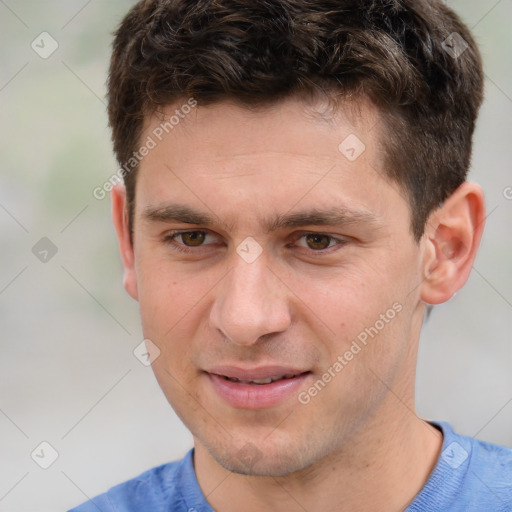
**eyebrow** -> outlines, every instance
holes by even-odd
[[[264,226],[269,233],[281,229],[294,228],[309,225],[325,225],[340,226],[352,224],[378,224],[378,219],[375,214],[366,210],[355,210],[343,207],[335,207],[326,209],[315,208],[293,213],[278,214],[265,221]],[[225,224],[229,230],[233,230],[234,224],[227,224],[216,217],[206,212],[202,212],[181,204],[168,204],[166,205],[146,208],[141,216],[148,221],[169,223],[174,222],[212,227],[216,224]]]

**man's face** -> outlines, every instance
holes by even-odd
[[[256,113],[227,102],[195,108],[159,141],[156,136],[162,118],[150,118],[141,142],[151,136],[157,144],[142,161],[137,179],[134,219],[134,269],[125,276],[127,289],[140,303],[144,335],[161,350],[152,367],[170,404],[195,437],[219,463],[230,470],[248,474],[281,475],[299,470],[332,453],[346,449],[350,442],[379,423],[374,418],[409,413],[400,401],[412,404],[415,355],[423,311],[418,288],[422,278],[423,244],[413,241],[409,206],[398,186],[385,178],[378,143],[382,130],[377,113],[366,103],[329,123],[307,115],[308,108],[298,100],[292,99]],[[166,121],[180,105],[166,109]]]

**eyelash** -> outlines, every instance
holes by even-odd
[[[177,251],[188,254],[196,252],[196,248],[204,247],[204,245],[200,245],[195,248],[178,243],[174,240],[180,235],[191,233],[204,233],[205,235],[209,235],[208,231],[200,230],[187,230],[185,231],[175,231],[167,233],[164,238],[163,241]],[[332,241],[338,242],[334,246],[319,250],[309,249],[305,247],[300,247],[306,250],[315,256],[321,256],[322,254],[331,253],[330,249],[339,246],[344,246],[347,242],[347,240],[341,239],[325,233],[317,232],[303,232],[293,240],[296,241],[300,239],[309,235],[314,235],[327,236]]]

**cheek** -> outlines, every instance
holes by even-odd
[[[343,387],[342,380],[346,379],[352,383],[350,388],[364,389],[368,380],[375,380],[370,370],[382,368],[385,373],[394,372],[405,356],[411,327],[406,320],[412,315],[408,309],[412,298],[407,296],[410,291],[411,276],[407,276],[403,270],[412,263],[383,257],[358,265],[354,264],[340,269],[331,269],[329,276],[313,279],[297,278],[296,288],[310,310],[303,307],[303,313],[310,317],[309,326],[315,326],[314,331],[324,349],[323,367],[329,369],[337,360],[338,356],[346,356],[343,369],[344,379],[335,379]]]
[[[363,263],[346,265],[341,267],[321,269],[307,274],[301,273],[299,269],[288,277],[290,287],[296,295],[310,310],[319,321],[329,327],[331,334],[344,339],[356,333],[378,317],[381,309],[390,307],[393,302],[389,287],[384,281],[383,276],[389,275],[390,271],[370,266],[367,261]]]
[[[197,272],[178,266],[172,266],[167,262],[149,256],[139,260],[138,281],[138,287],[141,318],[144,336],[152,340],[161,349],[162,360],[177,371],[181,364],[184,368],[192,360],[196,343],[201,341],[197,333],[205,321],[209,300],[209,293],[220,278],[217,273]]]
[[[194,296],[197,303],[197,279],[186,279],[186,273],[166,259],[159,248],[154,248],[149,244],[144,248],[140,248],[136,258],[137,264],[138,288],[142,319],[148,326],[156,326],[159,330],[166,326],[161,324],[166,322],[168,330],[180,316],[185,314],[186,308],[190,309]]]

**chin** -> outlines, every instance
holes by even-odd
[[[271,442],[267,439],[260,442],[251,439],[236,443],[241,447],[234,451],[232,446],[220,446],[209,443],[203,443],[214,460],[225,469],[236,474],[251,476],[272,477],[279,477],[302,471],[306,469],[322,457],[324,453],[317,453],[304,443],[299,443],[292,445],[289,441],[281,443]]]

